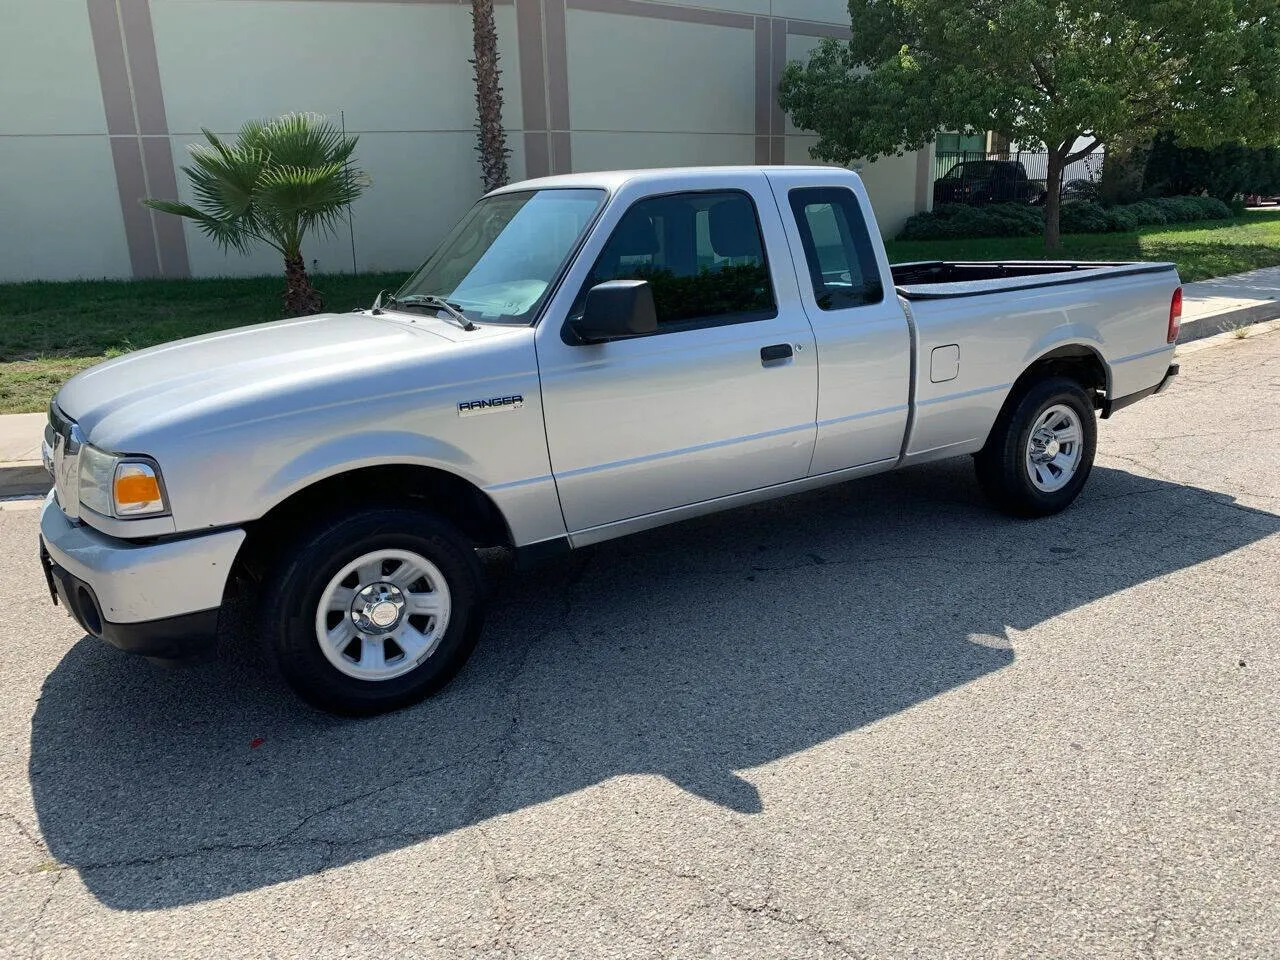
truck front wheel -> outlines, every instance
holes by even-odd
[[[979,486],[996,507],[1014,516],[1035,517],[1051,515],[1065,509],[1080,493],[1092,468],[1096,449],[1097,426],[1090,397],[1075,380],[1057,376],[1038,381],[1010,400],[998,418],[985,447],[974,457]]]
[[[481,571],[472,545],[447,522],[428,513],[406,508],[389,507],[364,510],[322,522],[299,536],[291,548],[283,550],[268,580],[266,607],[267,644],[285,680],[306,701],[323,710],[350,715],[376,714],[414,703],[443,687],[465,663],[477,643],[483,620]]]

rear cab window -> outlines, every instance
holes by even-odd
[[[841,187],[806,187],[791,189],[787,196],[799,231],[815,300],[821,311],[832,311],[878,303],[884,299],[884,290],[868,228],[856,196],[851,190]]]

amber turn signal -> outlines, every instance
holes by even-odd
[[[142,463],[121,463],[116,469],[113,488],[116,513],[120,516],[161,513],[166,509],[158,477],[154,469],[149,465]]]

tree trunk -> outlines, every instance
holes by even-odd
[[[1051,148],[1048,153],[1047,166],[1045,210],[1045,249],[1054,250],[1061,246],[1060,233],[1061,194],[1065,152],[1067,148],[1059,147]]]
[[[472,0],[474,57],[471,61],[474,68],[478,125],[477,148],[480,158],[483,183],[486,192],[505,185],[509,179],[507,160],[509,154],[502,122],[502,95],[493,0]]]
[[[284,293],[284,316],[289,317],[306,316],[323,312],[323,300],[311,284],[302,256],[285,257],[285,267],[286,285]]]

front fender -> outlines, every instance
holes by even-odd
[[[254,498],[264,514],[301,490],[327,478],[367,467],[390,465],[406,465],[436,468],[458,476],[483,490],[485,484],[474,458],[459,448],[440,439],[403,430],[383,430],[365,432],[329,439],[310,448],[283,464],[263,481]]]

